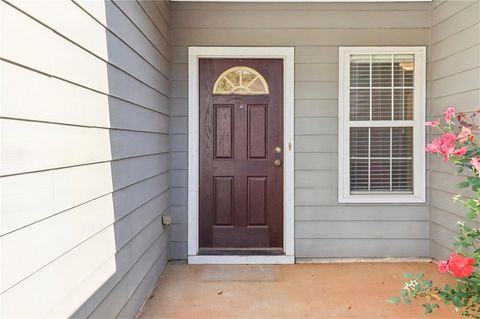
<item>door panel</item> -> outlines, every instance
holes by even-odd
[[[214,177],[214,200],[215,204],[214,206],[215,226],[220,225],[233,225],[233,208],[234,204],[233,197],[234,197],[233,190],[233,177]]]
[[[215,113],[214,119],[215,135],[215,152],[216,158],[232,158],[233,140],[233,126],[232,128],[233,120],[233,110],[232,112],[233,105],[214,105]]]
[[[283,61],[275,59],[200,59],[200,171],[199,254],[237,254],[241,251],[267,253],[282,253],[283,241],[283,165],[274,166],[275,159],[283,162],[283,105]],[[229,68],[235,68],[237,74],[227,74],[221,82],[222,88],[216,91],[223,94],[212,94],[215,81]],[[251,81],[250,86],[241,87],[243,81]],[[242,73],[242,67],[247,67],[251,72]],[[261,91],[250,94],[249,90],[255,91],[258,85]],[[276,150],[277,145],[281,151]]]
[[[266,226],[266,211],[267,207],[266,203],[267,199],[267,181],[268,177],[248,177],[248,218],[248,226],[260,226],[258,225]]]
[[[266,158],[267,132],[267,105],[248,105],[248,143],[249,158]]]

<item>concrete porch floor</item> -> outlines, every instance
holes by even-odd
[[[183,263],[170,263],[161,277],[140,315],[140,319],[155,318],[344,318],[363,318],[367,319],[386,318],[425,318],[419,302],[409,305],[391,305],[384,302],[388,298],[398,294],[405,280],[402,275],[407,272],[424,272],[426,276],[440,284],[451,280],[451,276],[437,274],[435,263],[405,263],[349,263],[327,264],[265,265],[190,265]],[[451,306],[440,306],[442,308],[427,318],[461,318]]]

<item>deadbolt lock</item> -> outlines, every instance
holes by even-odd
[[[280,146],[275,146],[277,147],[274,147],[273,151],[276,153],[281,153],[282,150]]]
[[[278,167],[282,165],[282,164],[281,160],[278,159],[274,161],[274,165]]]

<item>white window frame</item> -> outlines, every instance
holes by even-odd
[[[425,153],[425,120],[426,64],[426,47],[339,47],[339,152],[338,199],[339,203],[424,203],[426,198],[426,187],[425,182],[426,178]],[[350,123],[349,117],[350,99],[350,56],[355,54],[413,54],[415,57],[414,80],[413,147],[413,193],[407,194],[392,193],[374,194],[350,194],[350,137],[349,133]],[[381,121],[385,124],[396,126],[403,124],[399,121]]]

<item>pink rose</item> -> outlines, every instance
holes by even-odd
[[[460,143],[463,144],[469,140],[473,140],[474,137],[472,133],[471,132],[470,128],[463,126],[461,131],[458,135],[457,138],[458,138]]]
[[[480,157],[473,157],[470,162],[470,164],[478,171],[476,172],[480,172]]]
[[[430,153],[436,153],[444,155],[444,161],[447,162],[450,155],[455,156],[462,156],[466,154],[468,149],[466,147],[462,147],[458,149],[455,149],[456,134],[452,133],[445,133],[439,137],[434,139],[431,143],[427,145],[425,150]]]
[[[439,274],[440,273],[447,273],[449,270],[449,265],[448,261],[439,261],[437,264]]]
[[[450,272],[455,276],[460,278],[469,277],[474,271],[474,259],[472,258],[467,258],[454,252],[450,256],[450,258],[448,263]]]
[[[429,145],[428,143],[425,149],[427,151],[425,152],[434,153],[439,153],[441,142],[440,138],[437,138],[433,140],[432,141]]]
[[[455,134],[451,133],[444,133],[440,138],[441,140],[440,153],[444,155],[444,161],[447,162],[450,154],[452,154],[454,150],[455,146],[454,144],[456,140],[456,138]]]
[[[426,151],[432,153],[436,153],[443,154],[444,156],[444,161],[447,162],[449,157],[449,155],[453,154],[455,147],[456,135],[453,133],[444,133],[443,135],[433,140],[432,143],[428,144],[426,148]]]
[[[429,121],[425,122],[425,125],[428,126],[433,127],[437,127],[440,123],[440,121],[439,120],[435,120],[433,121]]]
[[[454,115],[456,111],[454,107],[448,107],[446,111],[443,113],[445,118],[446,123],[447,122],[451,122],[451,119]]]
[[[452,252],[449,257],[448,261],[440,261],[437,263],[438,271],[442,273],[450,272],[456,277],[462,278],[470,276],[474,271],[474,259],[465,257],[462,255],[455,253],[457,252]]]
[[[452,155],[455,156],[462,156],[466,154],[467,150],[467,148],[466,147],[462,147],[459,149],[457,149],[452,152]]]

